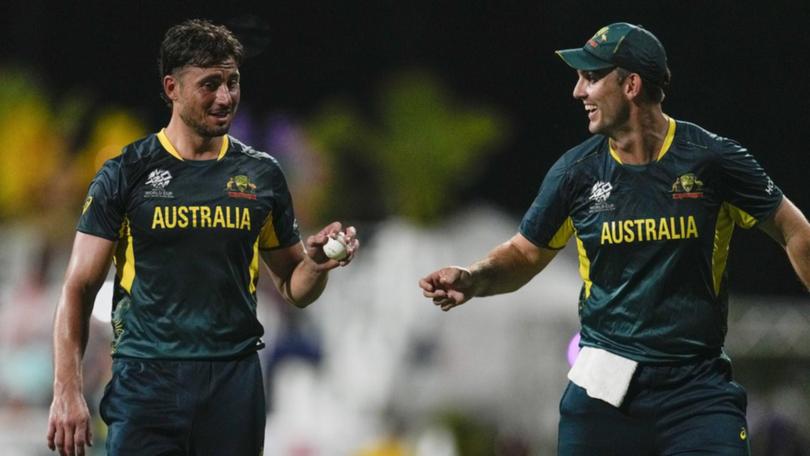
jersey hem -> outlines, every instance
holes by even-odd
[[[153,357],[143,356],[135,356],[116,353],[111,355],[113,359],[127,359],[138,360],[161,361],[226,361],[242,359],[257,352],[265,347],[265,343],[260,343],[248,351],[240,352],[236,354],[217,356],[201,356],[197,357],[189,356],[182,356],[178,357],[168,356],[157,356]]]

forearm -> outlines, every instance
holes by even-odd
[[[473,264],[469,268],[471,275],[473,296],[488,296],[516,291],[527,283],[549,263],[556,253],[555,251],[527,247],[525,239],[516,237],[497,246],[483,259]]]
[[[805,229],[803,233],[792,236],[787,242],[785,246],[786,252],[795,271],[806,288],[810,291],[810,229]]]
[[[62,391],[71,390],[80,391],[82,387],[82,372],[81,365],[89,334],[89,320],[92,307],[92,299],[87,291],[66,284],[63,288],[55,316],[53,341],[54,355],[54,391]]]
[[[328,271],[317,268],[317,265],[309,259],[303,259],[293,270],[289,279],[283,288],[283,293],[286,300],[298,307],[302,308],[307,306],[319,298],[324,290],[328,281]]]
[[[810,290],[810,224],[802,213],[786,196],[773,216],[773,217],[760,223],[760,228],[784,248],[794,270],[806,288]]]

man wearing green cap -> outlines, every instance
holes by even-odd
[[[744,389],[732,380],[730,360],[722,350],[727,326],[727,261],[733,226],[758,227],[783,246],[800,280],[810,288],[810,226],[801,211],[788,200],[743,146],[685,121],[677,121],[663,113],[661,104],[670,79],[665,50],[655,35],[637,25],[618,23],[601,28],[583,47],[556,52],[579,75],[572,94],[585,108],[592,137],[563,154],[547,173],[536,198],[522,220],[517,234],[468,268],[450,266],[431,273],[419,282],[424,294],[445,312],[475,297],[509,292],[520,288],[544,268],[571,237],[575,237],[583,283],[579,301],[582,351],[568,375],[569,383],[561,401],[558,452],[562,455],[746,455],[750,454],[745,413],[747,398]]]

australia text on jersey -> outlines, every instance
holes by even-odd
[[[641,219],[624,220],[604,222],[602,226],[600,245],[652,241],[689,239],[698,237],[697,225],[694,216],[685,217],[662,217],[658,219],[649,218]]]
[[[152,229],[221,228],[247,230],[251,230],[251,220],[249,208],[223,206],[218,205],[213,207],[207,206],[155,206],[153,214]]]

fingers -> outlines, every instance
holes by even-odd
[[[92,434],[89,423],[86,422],[80,425],[74,426],[67,424],[63,426],[56,426],[51,437],[51,431],[49,426],[48,443],[49,448],[53,451],[58,451],[60,456],[85,456],[85,446],[92,446]]]
[[[52,419],[50,419],[48,424],[47,441],[48,448],[52,451],[56,450],[55,439],[56,431],[56,427]]]
[[[89,427],[89,423],[86,422],[82,425],[76,426],[74,433],[73,440],[75,448],[75,454],[78,456],[85,456],[85,446],[90,446],[90,441],[91,433]]]
[[[308,248],[311,253],[311,257],[317,262],[322,269],[329,270],[350,264],[360,247],[360,242],[357,238],[357,229],[353,226],[348,226],[342,231],[342,223],[335,221],[326,226],[315,235],[309,237],[306,242]],[[324,245],[328,242],[330,238],[338,240],[346,246],[346,257],[339,260],[328,259],[322,251]]]
[[[48,421],[47,442],[48,448],[52,451],[57,451],[59,455],[72,456],[85,456],[85,446],[92,446],[91,418],[83,402],[67,404],[57,397],[52,405]],[[73,411],[64,410],[67,408]]]
[[[322,229],[314,236],[317,242],[321,245],[327,242],[329,237],[336,237],[337,234],[341,232],[342,226],[340,222],[336,221],[331,223]]]
[[[342,234],[342,240],[347,248],[347,257],[340,261],[340,266],[345,266],[349,264],[352,260],[356,252],[358,251],[360,244],[359,240],[356,238],[357,232],[354,226],[348,226]]]
[[[445,312],[459,305],[461,303],[451,298],[435,298],[433,301],[435,305]]]
[[[464,294],[457,291],[450,291],[446,292],[439,290],[432,299],[434,304],[442,309],[444,312],[462,304],[467,300]]]
[[[54,437],[54,449],[58,450],[59,454],[61,455],[65,454],[64,445],[64,432],[62,426],[56,426]]]
[[[423,278],[419,282],[419,286],[426,292],[433,292],[437,290],[447,290],[453,288],[459,276],[459,271],[454,267],[449,267],[438,270]],[[433,297],[426,294],[425,297]]]
[[[451,306],[455,304],[454,296],[451,295],[452,290],[446,289],[440,278],[434,281],[426,278],[420,281],[420,285],[423,290],[423,296],[432,300],[434,304],[443,308],[449,306]],[[437,285],[436,281],[440,282]]]
[[[442,303],[436,305],[439,306],[442,311],[446,312],[459,305],[457,302],[449,301]]]
[[[331,223],[322,229],[314,236],[318,241],[322,241],[322,243],[326,243],[330,237],[339,239],[347,245],[356,239],[357,231],[354,226],[349,226],[343,231],[341,222],[336,221]]]
[[[64,438],[62,449],[66,455],[71,456],[75,455],[74,446],[74,433],[71,425],[67,425],[63,431],[63,440]]]
[[[462,304],[468,300],[470,283],[469,280],[463,280],[463,274],[469,274],[469,270],[456,266],[452,266],[438,270],[419,280],[419,286],[423,291],[423,296],[432,300],[433,303],[444,311],[447,311]]]
[[[346,239],[353,239],[356,235],[356,231],[355,227],[351,226],[350,226],[346,228],[345,233]]]

